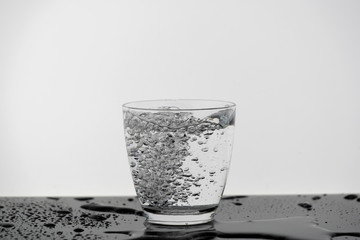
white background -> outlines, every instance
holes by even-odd
[[[0,5],[0,196],[81,195],[134,195],[124,142],[121,105],[128,101],[147,99],[190,98],[230,100],[237,103],[236,134],[231,168],[225,194],[266,194],[339,193],[360,192],[359,176],[360,158],[360,1],[193,1],[2,1]]]

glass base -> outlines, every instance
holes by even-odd
[[[159,214],[151,213],[147,211],[144,212],[147,216],[147,222],[152,224],[169,225],[192,225],[203,224],[212,221],[215,214],[215,211],[208,212],[204,213],[189,215],[179,215]]]

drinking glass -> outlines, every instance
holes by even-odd
[[[137,196],[146,215],[149,223],[168,225],[190,225],[206,223],[212,220],[215,212],[223,193],[228,173],[231,156],[235,122],[235,104],[230,102],[211,100],[201,100],[184,99],[180,100],[155,100],[131,102],[123,104],[124,129],[129,163]]]

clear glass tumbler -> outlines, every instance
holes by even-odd
[[[206,223],[212,220],[215,212],[223,193],[228,173],[231,156],[235,122],[235,104],[230,102],[210,100],[192,100],[156,100],[132,102],[123,105],[124,126],[127,150],[131,171],[137,196],[148,218],[149,223],[169,225],[190,225]]]

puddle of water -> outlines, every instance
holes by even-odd
[[[321,240],[360,239],[360,204],[358,195],[350,194],[349,195],[277,196],[237,196],[225,197],[222,201],[213,222],[205,224],[192,226],[167,226],[148,224],[136,198],[123,197],[109,198],[0,198],[0,239],[54,239],[58,238],[69,239],[135,239],[175,239],[179,240],[196,239],[251,239],[290,240]]]

